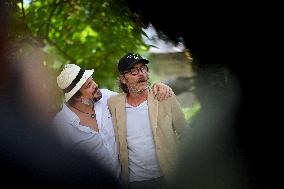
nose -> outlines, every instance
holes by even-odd
[[[98,84],[97,83],[93,81],[93,87],[94,89],[98,88]]]
[[[147,72],[143,72],[145,71],[141,68],[136,69],[138,70],[138,74],[142,75]]]

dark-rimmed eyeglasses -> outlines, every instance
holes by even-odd
[[[134,67],[129,70],[124,72],[124,74],[129,73],[131,73],[133,75],[137,75],[139,72],[140,69],[141,73],[143,73],[143,74],[148,72],[148,67],[146,65],[139,68],[135,67]]]

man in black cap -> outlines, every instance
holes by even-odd
[[[174,169],[177,155],[176,150],[176,140],[177,134],[181,134],[185,128],[186,122],[180,106],[175,95],[163,101],[157,101],[154,97],[154,95],[148,84],[148,69],[147,65],[149,61],[137,54],[132,53],[128,53],[119,60],[118,69],[120,73],[119,84],[124,93],[109,98],[108,103],[109,108],[112,115],[113,123],[115,130],[115,134],[118,142],[120,162],[122,166],[122,178],[124,184],[129,184],[129,188],[167,188],[166,182]]]
[[[94,80],[93,77],[94,70],[85,70],[75,64],[66,64],[57,78],[58,87],[64,92],[64,102],[60,111],[56,115],[53,120],[57,133],[59,139],[64,146],[73,151],[82,150],[88,155],[97,163],[107,170],[118,180],[120,176],[120,166],[118,158],[117,148],[111,117],[107,105],[107,100],[110,96],[118,94],[118,93],[105,89],[100,89]],[[159,97],[166,98],[171,95],[172,91],[169,87],[161,83],[153,86],[153,91],[155,88],[158,92],[157,98],[160,99]]]

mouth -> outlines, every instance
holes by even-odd
[[[147,79],[146,79],[142,78],[144,79],[140,79],[139,78],[138,83],[146,83],[147,81]]]
[[[97,88],[93,93],[93,96],[96,96],[101,95],[101,91]]]
[[[93,101],[96,102],[102,98],[102,94],[100,90],[98,89],[96,89],[93,94]]]

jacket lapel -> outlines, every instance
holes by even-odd
[[[117,130],[120,143],[121,141],[120,147],[124,146],[128,146],[126,144],[126,121],[125,102],[125,95],[123,95],[117,100],[119,101],[115,106],[115,110],[117,122]],[[126,150],[122,148],[121,150]]]

